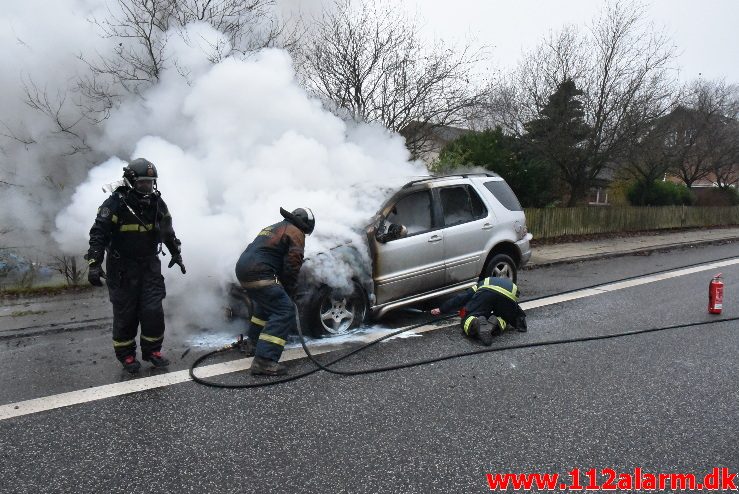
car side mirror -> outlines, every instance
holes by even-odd
[[[407,229],[405,226],[398,224],[390,224],[387,229],[384,233],[379,230],[380,229],[376,230],[376,238],[379,242],[384,243],[401,238],[407,237]]]

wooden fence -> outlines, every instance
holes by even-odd
[[[646,207],[592,207],[525,209],[527,227],[536,239],[552,238],[568,235],[575,235],[632,231],[657,230],[661,229],[739,225],[739,206],[727,207],[703,207],[681,206]]]

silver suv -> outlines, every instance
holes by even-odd
[[[531,235],[527,230],[524,212],[513,191],[500,176],[493,174],[466,174],[440,177],[428,177],[407,183],[388,200],[372,220],[366,230],[372,261],[372,273],[351,244],[334,249],[332,255],[341,257],[356,270],[351,288],[338,288],[314,284],[309,261],[302,268],[296,299],[304,332],[316,336],[347,333],[361,325],[365,320],[379,318],[391,310],[466,288],[485,276],[499,276],[516,280],[518,269],[529,261]]]

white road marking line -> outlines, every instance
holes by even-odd
[[[731,265],[739,264],[739,258],[729,260],[701,265],[683,269],[656,274],[634,279],[606,284],[593,288],[584,289],[527,302],[523,302],[519,305],[525,310],[561,303],[628,288],[696,273],[706,271],[712,270]],[[409,333],[421,333],[438,329],[436,326],[426,326],[413,330],[407,332]]]
[[[533,301],[521,303],[521,307],[525,310],[568,301],[623,289],[692,274],[705,271],[718,269],[722,267],[739,264],[739,258],[729,260],[701,265],[663,273],[656,274],[634,279],[605,284],[596,288],[590,288]]]
[[[177,384],[190,381],[189,370],[183,370],[154,376],[132,379],[128,381],[93,387],[4,405],[0,406],[0,421],[11,418],[78,404],[85,403]],[[206,378],[239,371],[243,371],[249,368],[253,358],[244,358],[227,362],[198,367],[196,371],[198,377]],[[282,361],[292,360],[305,357],[305,353],[301,350],[294,349],[284,351]],[[332,350],[329,348],[313,350],[311,354],[322,354]]]
[[[0,420],[41,412],[63,407],[80,404],[190,381],[189,370],[183,370],[165,374],[105,385],[8,404],[0,406]],[[594,288],[585,289],[528,302],[524,302],[520,305],[525,310],[574,300],[641,285],[738,264],[739,258],[642,277],[635,279],[607,284]],[[252,357],[199,367],[196,375],[205,378],[245,370],[251,365]],[[298,359],[305,357],[304,351],[300,348],[285,350],[282,361]],[[422,333],[439,329],[439,326],[425,326],[408,332],[411,333]],[[385,334],[366,335],[360,340],[369,342],[382,338]],[[311,352],[316,355],[332,351],[331,347],[317,348]]]

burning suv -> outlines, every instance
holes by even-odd
[[[408,182],[388,199],[365,229],[372,265],[355,245],[348,244],[337,247],[328,254],[352,268],[351,281],[338,287],[316,282],[312,272],[312,263],[307,260],[301,271],[296,297],[303,332],[313,336],[330,336],[351,332],[367,320],[379,318],[391,310],[450,293],[470,286],[481,278],[489,276],[507,277],[515,281],[518,270],[529,260],[531,235],[527,231],[524,212],[513,191],[500,176],[493,174],[464,174],[424,178]],[[235,316],[248,317],[249,300],[239,286],[232,286],[231,291],[231,311]]]

